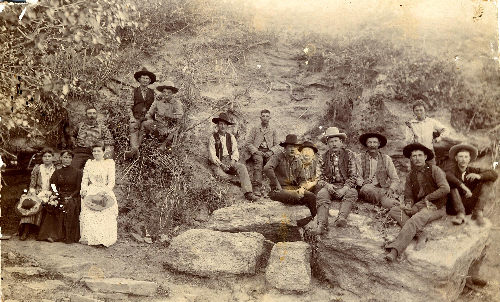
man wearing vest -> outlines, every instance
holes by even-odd
[[[310,141],[306,141],[299,146],[299,151],[301,154],[302,167],[304,171],[306,180],[306,184],[305,189],[310,192],[317,194],[320,188],[317,185],[320,178],[321,172],[321,165],[317,156],[318,150],[314,143]]]
[[[322,169],[321,180],[317,183],[322,189],[318,192],[317,197],[318,212],[317,219],[317,227],[313,225],[312,233],[318,235],[325,233],[328,228],[328,211],[333,200],[341,203],[339,212],[335,221],[336,227],[345,227],[347,224],[347,218],[351,210],[353,203],[358,199],[358,194],[355,188],[357,175],[355,157],[354,153],[345,147],[344,141],[348,135],[341,133],[337,127],[329,127],[326,131],[323,142],[327,144],[329,149],[323,156],[322,163]]]
[[[429,223],[442,217],[446,214],[446,195],[451,191],[445,174],[438,166],[427,163],[426,162],[434,157],[433,151],[421,144],[417,143],[407,145],[403,150],[404,157],[410,158],[411,164],[411,169],[406,178],[405,191],[404,190],[405,205],[396,206],[390,209],[389,214],[402,228],[398,235],[394,241],[386,245],[386,249],[389,253],[384,256],[386,260],[391,262],[396,260],[397,256],[402,254],[416,235],[417,241],[416,250],[421,249],[425,243],[426,237],[423,231],[424,227]]]
[[[304,170],[302,166],[302,162],[298,156],[298,147],[300,147],[296,134],[288,134],[284,142],[279,143],[280,146],[285,147],[283,151],[273,154],[267,163],[264,168],[264,172],[270,181],[271,191],[268,198],[287,204],[292,204],[305,205],[309,208],[312,217],[316,216],[316,198],[314,194],[306,190],[306,179]]]
[[[219,116],[212,119],[213,123],[217,124],[217,131],[210,136],[209,140],[208,149],[210,165],[215,175],[223,179],[227,180],[231,179],[230,175],[238,175],[244,195],[247,200],[254,201],[258,199],[252,192],[252,187],[249,175],[245,165],[238,162],[239,158],[238,146],[235,137],[227,131],[228,126],[233,124],[226,113],[221,113]]]
[[[383,148],[387,143],[387,138],[379,133],[364,133],[359,138],[360,143],[368,150],[360,155],[359,172],[363,179],[363,184],[359,192],[360,197],[366,201],[375,204],[381,204],[382,207],[390,209],[400,203],[393,197],[399,183],[399,178],[392,160],[389,156],[380,152],[378,148]]]
[[[78,124],[77,128],[73,131],[72,144],[75,146],[72,167],[82,170],[87,160],[92,158],[92,146],[99,142],[103,142],[105,146],[105,155],[108,159],[112,157],[112,151],[114,143],[114,140],[109,129],[103,124],[97,121],[97,110],[92,106],[88,106],[86,109],[86,119],[82,122]]]
[[[146,120],[145,116],[155,99],[155,94],[153,89],[148,88],[148,85],[153,84],[156,80],[156,75],[144,68],[143,69],[135,73],[134,77],[141,85],[133,90],[132,98],[127,103],[129,119],[130,143],[131,147],[130,151],[125,152],[125,158],[131,158],[139,156],[139,147],[142,141],[144,133],[140,131],[142,123]]]

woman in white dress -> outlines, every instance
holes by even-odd
[[[82,202],[80,216],[80,230],[81,234],[80,243],[91,245],[102,245],[109,247],[117,241],[117,222],[118,208],[116,198],[113,190],[115,183],[115,162],[111,159],[104,159],[104,145],[97,144],[91,148],[94,159],[87,161],[83,170],[81,189],[82,200],[88,195],[96,195],[99,193],[104,193],[110,196],[113,201],[112,205],[102,210],[98,210],[92,209],[83,202]]]

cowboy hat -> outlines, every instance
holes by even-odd
[[[305,141],[304,144],[303,142],[299,148],[299,151],[302,151],[302,149],[307,148],[311,148],[316,154],[318,151],[318,150],[316,146],[310,141]]]
[[[147,70],[146,67],[143,67],[141,70],[134,73],[134,78],[137,80],[135,81],[139,81],[139,78],[143,75],[147,75],[150,79],[150,84],[153,84],[156,80],[156,75],[153,73]]]
[[[427,156],[427,161],[432,160],[430,159],[434,158],[434,154],[433,151],[423,145],[419,143],[413,143],[408,145],[403,148],[403,155],[408,158],[412,157],[411,156],[411,153],[416,150],[420,150],[424,152]]]
[[[217,124],[221,121],[222,121],[230,125],[231,125],[235,124],[231,122],[229,116],[225,113],[220,113],[218,117],[213,118],[212,121],[213,123]]]
[[[370,133],[365,133],[360,136],[359,139],[360,143],[366,147],[366,141],[369,139],[367,138],[377,137],[380,143],[379,149],[380,148],[384,147],[387,143],[387,138],[383,135],[378,133],[368,132]]]
[[[337,127],[330,127],[328,128],[327,128],[326,132],[323,137],[322,140],[322,142],[326,144],[328,139],[331,137],[339,137],[346,140],[347,136],[345,133],[341,133]]]
[[[156,89],[161,92],[165,89],[170,89],[173,93],[177,93],[178,92],[178,88],[176,87],[172,81],[164,81],[157,85]]]
[[[297,135],[293,134],[288,134],[286,137],[285,141],[281,142],[279,145],[283,147],[285,147],[287,145],[301,145],[298,142]]]
[[[39,197],[35,195],[28,194],[26,195],[22,195],[16,207],[17,212],[22,216],[30,216],[38,213],[41,209],[42,201]]]
[[[112,196],[107,193],[103,192],[99,192],[98,194],[90,194],[86,196],[83,200],[84,205],[88,207],[90,209],[96,211],[101,211],[106,209],[112,206],[115,202]]]
[[[470,153],[471,161],[474,161],[477,157],[478,153],[478,149],[471,145],[466,143],[461,143],[451,147],[449,151],[449,158],[454,159],[457,153],[463,151],[467,151]]]

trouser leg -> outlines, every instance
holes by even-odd
[[[249,175],[245,165],[241,163],[237,162],[236,161],[233,165],[233,166],[236,171],[240,181],[241,185],[241,187],[244,193],[251,192],[252,192],[252,187]]]
[[[328,213],[330,205],[332,201],[331,200],[330,194],[326,188],[322,188],[318,193],[316,197],[316,201],[318,218],[318,226],[317,233],[320,234],[326,231],[328,224]]]
[[[470,207],[472,211],[483,211],[485,207],[487,199],[481,197],[482,190],[483,188],[483,184],[479,182],[472,191],[472,196],[465,201],[465,202],[469,208]]]
[[[359,195],[362,199],[370,203],[376,204],[380,204],[382,207],[390,209],[400,203],[396,199],[389,197],[385,195],[387,189],[377,187],[371,184],[367,184],[362,186],[360,190]]]
[[[398,206],[395,206],[390,209],[389,214],[401,227],[403,227],[410,217]]]
[[[312,217],[315,217],[317,213],[316,198],[316,196],[312,193],[308,191],[305,191],[302,199],[302,203],[306,205],[309,209]]]
[[[210,166],[213,173],[218,177],[224,180],[228,180],[231,179],[231,176],[225,172],[222,168],[213,164],[210,165]]]
[[[262,183],[262,176],[263,164],[264,160],[263,156],[255,154],[253,154],[252,157],[253,162],[254,166],[254,181],[257,186],[260,186]]]
[[[344,219],[348,219],[347,218],[351,210],[353,203],[356,202],[357,198],[358,198],[358,194],[356,190],[352,188],[349,188],[344,195],[341,200],[341,204],[338,216],[338,218]]]
[[[465,209],[464,205],[462,201],[462,198],[458,189],[456,188],[454,188],[450,190],[450,195],[453,208],[455,212],[455,213],[459,214],[460,213],[465,214]]]
[[[136,120],[137,121],[130,122],[129,126],[130,134],[130,141],[131,149],[134,150],[138,150],[140,146],[139,138],[139,134],[141,126],[141,122]]]

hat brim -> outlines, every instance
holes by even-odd
[[[338,133],[340,134],[330,135],[325,136],[320,140],[325,144],[327,144],[328,139],[332,137],[339,137],[345,140],[347,137],[347,135],[343,133]]]
[[[157,89],[157,90],[161,92],[165,89],[169,89],[173,91],[173,93],[177,93],[178,92],[178,88],[177,88],[173,86],[159,86],[155,88]]]
[[[213,123],[217,124],[221,121],[222,121],[230,125],[231,125],[235,124],[231,122],[225,119],[224,119],[217,117],[218,118],[213,118],[212,121]]]
[[[408,145],[403,148],[403,155],[408,158],[412,157],[411,156],[411,153],[416,150],[420,150],[424,152],[427,156],[427,160],[425,161],[428,161],[434,158],[434,154],[433,151],[421,144],[417,143],[413,143]]]
[[[149,71],[142,70],[135,73],[134,74],[134,78],[135,78],[137,82],[141,76],[146,75],[151,79],[150,84],[154,84],[152,83],[156,82],[156,75],[153,73]]]
[[[299,151],[301,151],[305,148],[309,148],[313,150],[315,152],[313,153],[318,153],[318,151],[317,147],[310,145],[302,145],[299,147]]]
[[[296,143],[286,142],[282,142],[278,144],[283,147],[284,147],[288,145],[293,145],[298,146],[302,145],[300,143]]]
[[[460,144],[458,144],[454,146],[451,147],[449,151],[449,158],[453,159],[454,160],[457,153],[461,151],[465,150],[469,151],[471,157],[471,161],[473,161],[477,159],[478,153],[478,149],[471,145],[464,143]]]
[[[367,147],[366,142],[368,138],[375,137],[379,139],[380,144],[379,148],[383,148],[387,143],[387,138],[381,134],[377,133],[364,133],[366,134],[362,134],[359,138],[360,143],[366,147]]]
[[[84,198],[83,202],[87,208],[88,208],[95,211],[101,211],[111,207],[114,203],[114,199],[110,196],[108,194],[104,194],[106,202],[104,206],[92,202],[92,198],[98,195],[88,195]]]
[[[22,195],[20,199],[16,206],[16,211],[22,216],[30,216],[39,213],[42,207],[42,200],[38,197],[35,195]],[[24,200],[28,199],[28,198],[33,200],[34,202],[35,200],[35,205],[34,205],[28,209],[26,209],[22,208],[22,207]]]

